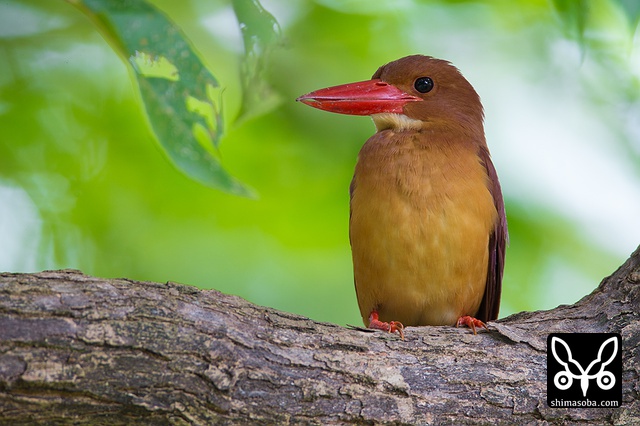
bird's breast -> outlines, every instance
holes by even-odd
[[[366,143],[359,155],[352,186],[350,229],[356,289],[361,313],[365,322],[372,310],[378,310],[382,321],[397,320],[409,325],[453,325],[459,316],[475,314],[482,299],[487,273],[489,235],[495,224],[497,213],[487,185],[487,174],[472,144],[430,139],[429,133],[384,131],[376,134]]]

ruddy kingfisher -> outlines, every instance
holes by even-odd
[[[399,333],[404,339],[403,326],[444,325],[469,326],[473,331],[498,317],[507,235],[507,225],[501,188],[485,139],[483,123],[484,113],[478,94],[457,68],[447,61],[415,54],[379,67],[370,80],[321,89],[299,97],[298,101],[319,109],[343,114],[372,116],[377,132],[366,141],[359,154],[350,188],[350,234],[357,300],[364,323],[370,328]]]

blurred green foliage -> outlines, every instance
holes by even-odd
[[[358,150],[374,129],[369,119],[327,114],[293,102],[297,96],[318,88],[367,78],[382,64],[408,54],[421,53],[449,59],[459,67],[480,93],[486,109],[488,142],[505,192],[511,240],[507,253],[502,316],[520,310],[541,309],[572,302],[591,291],[602,277],[612,272],[640,242],[640,227],[624,220],[639,210],[633,198],[640,187],[640,125],[638,8],[626,1],[472,1],[264,0],[261,5],[276,19],[269,26],[278,42],[243,39],[235,13],[244,5],[241,0],[152,1],[186,36],[221,86],[224,134],[219,159],[226,170],[257,191],[258,200],[221,193],[188,178],[171,165],[157,144],[125,65],[84,14],[64,1],[8,0],[0,6],[0,269],[16,271],[71,267],[94,275],[160,281],[172,280],[236,294],[261,304],[340,324],[360,322],[353,287],[348,236],[348,187]],[[579,140],[578,150],[564,137],[600,122],[606,145],[590,139]],[[611,207],[612,232],[601,219],[584,216],[599,207]],[[562,203],[581,191],[593,191],[593,205]],[[246,34],[265,24],[247,13],[240,18]],[[581,170],[598,174],[604,189],[586,185]],[[547,122],[554,119],[557,111],[569,130],[559,135]],[[623,189],[609,171],[625,169]],[[593,147],[611,156],[583,157]],[[549,184],[543,177],[564,171],[565,175]],[[554,107],[574,99],[573,108]],[[535,142],[551,139],[539,152]],[[614,202],[602,201],[609,191]]]

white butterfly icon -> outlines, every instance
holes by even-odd
[[[584,398],[588,389],[590,379],[596,379],[597,386],[604,390],[610,389],[615,385],[616,381],[614,374],[608,371],[605,371],[605,367],[613,361],[618,351],[618,342],[616,337],[612,337],[603,342],[599,349],[597,357],[585,370],[573,357],[572,353],[566,342],[559,338],[554,336],[551,340],[551,348],[553,355],[557,362],[563,366],[565,370],[557,373],[554,377],[554,385],[561,390],[565,390],[571,387],[573,383],[573,379],[579,379]],[[601,361],[605,347],[612,343],[613,349],[611,356],[605,361]],[[561,344],[569,357],[566,361],[562,360],[556,349]],[[581,374],[575,374],[570,371],[569,363],[575,365]],[[594,374],[589,374],[592,368],[600,362],[600,369]]]

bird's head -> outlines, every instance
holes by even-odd
[[[482,133],[483,111],[479,97],[471,85],[453,65],[446,61],[427,56],[413,55],[391,62],[379,68],[370,80],[321,89],[299,97],[297,100],[319,109],[343,114],[372,116],[379,131],[390,128],[398,130],[408,128],[418,130],[439,127],[449,128],[458,127],[462,130]]]

